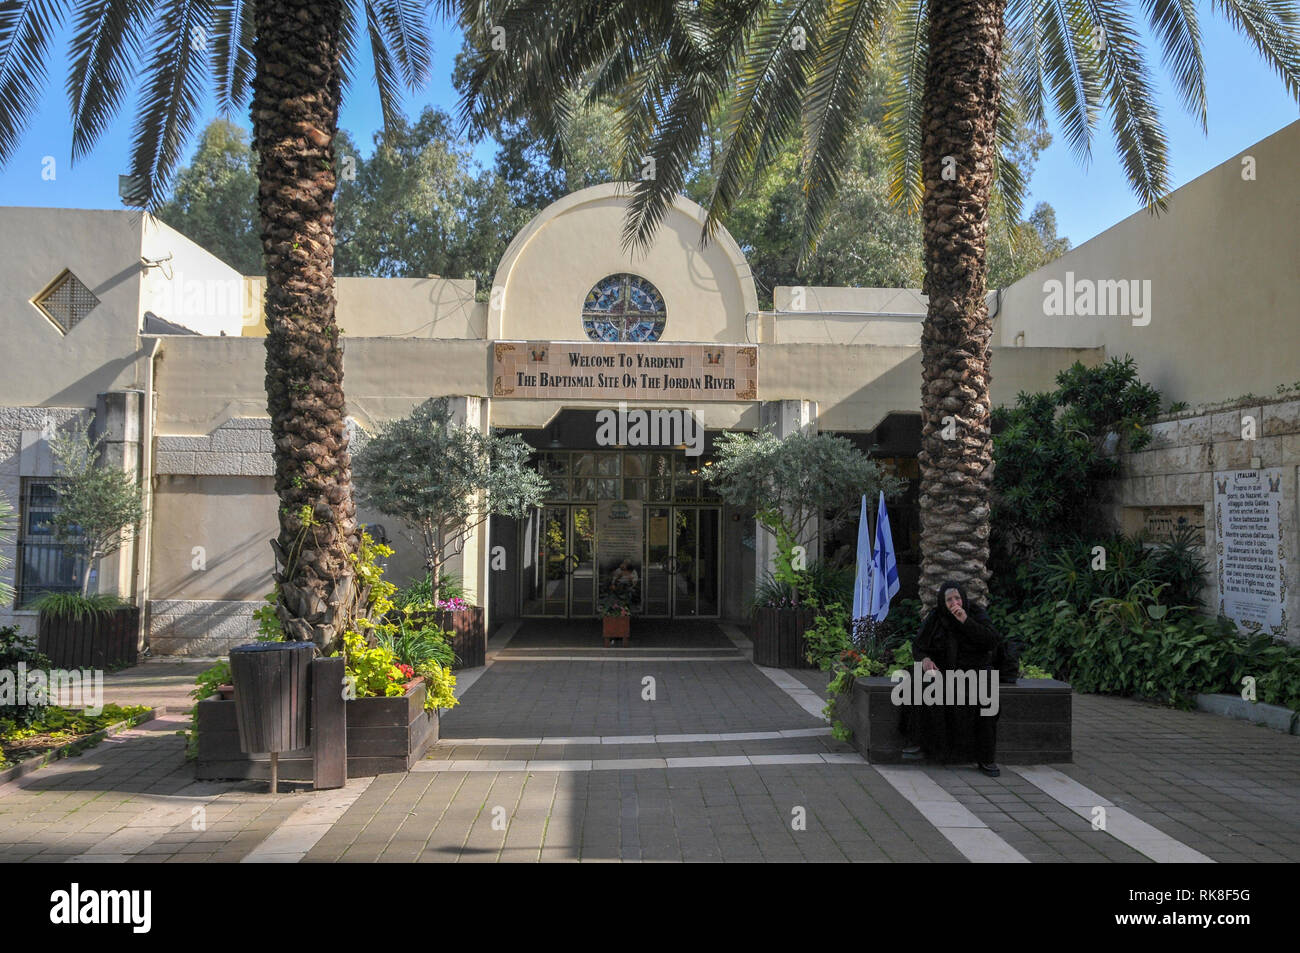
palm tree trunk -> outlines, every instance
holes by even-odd
[[[342,349],[336,323],[333,267],[335,174],[333,149],[340,99],[339,41],[342,12],[340,0],[256,0],[256,34],[252,116],[260,186],[258,200],[266,274],[266,384],[276,466],[275,487],[280,500],[278,538],[272,544],[277,556],[278,612],[289,640],[313,640],[329,651],[336,643],[352,613],[354,597],[352,554],[359,548],[345,420]]]
[[[946,578],[962,581],[970,598],[987,603],[990,496],[993,467],[990,422],[990,322],[985,300],[988,205],[993,178],[1005,0],[929,0],[929,53],[923,109],[922,168],[926,192],[922,209],[927,315],[922,334],[922,447],[919,453],[922,568],[920,581],[921,599],[928,600]]]

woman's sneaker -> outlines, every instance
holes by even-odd
[[[924,759],[924,751],[920,745],[913,745],[903,749],[902,754],[903,760],[912,761]]]
[[[990,764],[978,763],[978,769],[987,776],[993,778],[1000,776],[1000,770],[996,763],[988,763]]]

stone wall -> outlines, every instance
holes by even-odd
[[[253,611],[265,604],[260,601],[214,600],[150,600],[150,649],[153,656],[186,656],[213,657],[226,655],[232,647],[254,642],[257,634],[257,622],[252,616]]]
[[[1176,415],[1167,415],[1151,426],[1152,441],[1144,451],[1122,455],[1120,477],[1109,485],[1105,508],[1115,524],[1127,532],[1136,532],[1165,513],[1172,518],[1182,517],[1203,533],[1208,568],[1204,596],[1207,606],[1218,607],[1219,595],[1213,557],[1216,551],[1213,472],[1219,471],[1282,468],[1282,503],[1281,523],[1287,560],[1286,587],[1287,640],[1300,645],[1300,538],[1297,515],[1297,486],[1300,473],[1300,399],[1290,393],[1269,399],[1252,396],[1228,403],[1201,407]],[[1199,525],[1188,516],[1200,513]]]

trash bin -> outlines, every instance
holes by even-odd
[[[309,743],[310,687],[309,673],[316,646],[310,642],[266,642],[234,647],[229,654],[237,722],[241,748],[246,753],[271,753],[271,792],[277,791],[278,753],[306,747]]]

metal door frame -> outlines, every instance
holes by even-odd
[[[676,568],[666,571],[670,577],[668,608],[667,614],[655,614],[641,613],[642,617],[665,619],[718,619],[722,617],[722,587],[724,554],[723,505],[716,503],[695,504],[664,502],[653,503],[647,502],[643,508],[642,593],[642,607],[648,604],[649,529],[648,522],[651,509],[665,508],[669,510],[670,528],[669,532],[670,550],[668,561],[675,566],[677,562],[677,537],[675,519],[677,510],[715,510],[718,515],[717,524],[715,569],[717,598],[717,613],[710,615],[691,614],[682,616],[676,613],[677,591],[672,579],[678,572]],[[697,565],[699,560],[700,538],[697,516],[696,538],[694,559]],[[698,587],[696,597],[698,604]]]
[[[518,588],[518,618],[529,618],[568,619],[573,618],[595,618],[598,614],[599,539],[593,528],[592,554],[593,585],[596,591],[595,605],[589,614],[574,615],[573,574],[574,566],[569,562],[578,558],[574,552],[575,527],[575,511],[580,508],[592,509],[594,522],[596,503],[590,502],[568,502],[544,503],[536,509],[542,511],[560,509],[565,511],[564,521],[565,551],[562,562],[564,566],[564,594],[565,610],[563,614],[527,612],[524,608],[526,586],[521,561]],[[524,538],[527,520],[518,521],[516,552],[522,554],[524,550]],[[546,600],[544,594],[541,602],[544,607]]]

